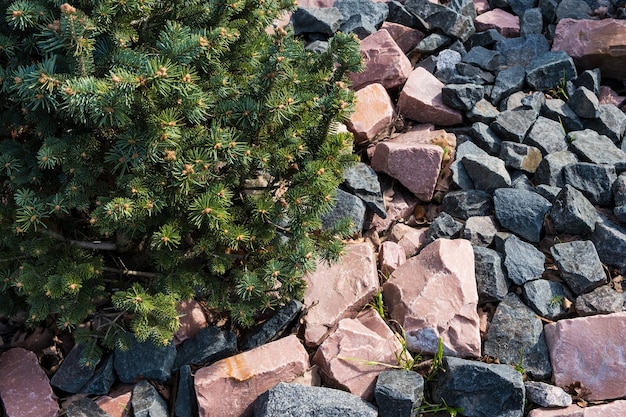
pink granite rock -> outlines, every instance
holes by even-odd
[[[194,300],[189,301],[182,301],[176,310],[179,312],[180,320],[179,319],[180,326],[174,337],[174,342],[177,346],[186,340],[195,337],[201,329],[208,326],[207,320],[203,310],[198,302]]]
[[[7,417],[56,417],[60,409],[46,374],[39,364],[36,354],[23,348],[14,348],[7,351],[0,356],[0,395]]]
[[[481,32],[490,29],[496,29],[499,33],[505,37],[510,38],[519,37],[520,29],[519,17],[500,9],[494,9],[481,14],[475,19],[474,23],[477,32]]]
[[[95,400],[95,401],[102,410],[106,412],[112,417],[129,417],[132,415],[131,410],[132,408],[131,401],[133,385],[126,385],[106,395],[102,396]]]
[[[398,242],[398,245],[400,245],[406,254],[408,259],[413,256],[426,244],[427,240],[427,235],[428,227],[411,227],[411,230],[406,233]]]
[[[377,270],[376,257],[371,246],[365,242],[347,245],[347,254],[337,263],[330,265],[320,262],[315,272],[304,277],[307,286],[305,291],[303,303],[307,312],[303,319],[305,327],[304,336],[307,346],[313,347],[321,344],[329,332],[333,330],[341,319],[355,316],[372,298],[379,291],[379,283]]]
[[[610,403],[599,405],[590,406],[583,408],[576,405],[572,405],[565,408],[538,408],[530,411],[527,417],[622,417],[626,416],[626,401],[622,400],[618,400]]]
[[[378,260],[382,274],[386,276],[390,275],[398,266],[406,262],[406,254],[403,248],[395,242],[385,241],[380,246],[379,251]]]
[[[259,347],[219,361],[198,370],[195,375],[194,382],[198,403],[200,417],[247,417],[253,415],[253,403],[259,395],[281,382],[291,382],[297,377],[303,375],[309,367],[308,355],[304,347],[294,334]]]
[[[480,15],[490,10],[491,10],[488,0],[473,0],[473,1],[475,8],[477,14]]]
[[[462,239],[453,240],[439,239],[424,248],[420,253],[398,267],[383,286],[384,303],[390,308],[389,316],[400,324],[406,333],[408,346],[413,351],[435,354],[438,346],[438,338],[442,339],[445,354],[460,357],[479,357],[481,353],[479,317],[477,311],[478,296],[474,272],[474,254],[470,243]]]
[[[440,172],[444,151],[440,146],[427,144],[407,144],[388,141],[378,143],[371,161],[371,166],[375,171],[383,172],[396,179],[417,197],[421,200],[428,201],[432,199]]]
[[[377,365],[372,362],[393,365],[397,365],[396,354],[400,352],[401,346],[396,336],[374,309],[367,309],[355,319],[344,319],[340,321],[335,331],[319,347],[312,360],[320,369],[323,380],[330,386],[345,390],[366,400],[372,400],[376,378],[381,371],[388,369],[383,365]]]
[[[445,85],[432,74],[422,67],[419,67],[411,72],[400,94],[397,104],[397,111],[405,117],[414,121],[422,123],[431,123],[436,125],[447,126],[459,124],[463,121],[463,116],[461,112],[444,104],[442,98],[442,90]]]
[[[621,96],[611,88],[607,86],[600,86],[600,89],[598,98],[600,104],[612,104],[616,106],[620,106],[626,99],[626,96]]]
[[[626,77],[626,67],[624,63],[626,56],[626,20],[616,19],[603,19],[599,20],[566,18],[559,21],[556,27],[552,49],[564,51],[569,55],[580,70],[600,68],[602,77],[607,77],[621,80]]]
[[[383,219],[375,214],[370,222],[366,226],[366,230],[372,229],[379,233],[385,232],[392,224],[401,220],[409,219],[419,201],[413,194],[405,191],[404,187],[394,187],[389,184],[382,184],[383,196],[385,200],[387,218]]]
[[[392,101],[383,85],[378,83],[374,83],[366,86],[355,93],[357,102],[356,103],[355,110],[347,124],[348,130],[354,134],[356,143],[361,143],[373,140],[379,132],[390,125],[394,116],[394,107]]]
[[[388,31],[391,36],[405,54],[414,49],[417,45],[425,36],[421,31],[396,23],[384,21],[380,29]]]
[[[351,74],[352,88],[357,90],[369,84],[378,83],[382,84],[387,90],[393,90],[399,88],[405,83],[411,72],[412,68],[410,61],[391,36],[387,30],[380,30],[362,39],[360,47],[361,53],[364,59],[365,69],[361,72]]]
[[[566,389],[570,384],[581,383],[585,392],[584,398],[591,401],[621,398],[626,396],[626,345],[625,341],[626,329],[626,312],[567,319],[547,324],[544,329],[553,369],[553,378],[556,385]]]

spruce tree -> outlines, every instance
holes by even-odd
[[[353,108],[354,96],[346,83],[347,73],[361,69],[358,41],[353,35],[339,33],[331,38],[326,53],[310,53],[288,28],[272,27],[272,21],[295,6],[291,0],[82,0],[72,4],[49,0],[0,1],[5,23],[0,26],[0,228],[0,307],[4,316],[26,311],[31,326],[51,316],[61,329],[77,330],[78,340],[89,344],[92,357],[122,341],[126,328],[140,339],[167,344],[178,327],[177,302],[196,296],[204,297],[208,306],[229,313],[236,325],[251,326],[257,315],[303,295],[302,275],[314,269],[318,258],[334,261],[343,253],[340,239],[352,231],[348,220],[322,230],[320,216],[331,210],[344,167],[353,161],[351,134],[336,132],[337,123],[345,120]]]

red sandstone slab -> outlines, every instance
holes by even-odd
[[[572,405],[565,408],[540,408],[529,411],[528,417],[624,417],[626,414],[626,401],[622,400],[618,400],[611,403],[590,406],[582,408],[577,405]]]
[[[393,119],[395,111],[392,101],[383,85],[378,83],[373,83],[355,92],[356,100],[355,110],[347,124],[348,130],[354,134],[356,143],[361,143],[373,140],[377,134],[390,125]]]
[[[492,9],[481,14],[474,20],[475,27],[477,32],[481,32],[490,29],[494,29],[496,30],[505,37],[510,38],[518,37],[520,33],[520,28],[519,17],[500,9]]]

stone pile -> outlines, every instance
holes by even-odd
[[[231,331],[209,324],[197,302],[182,306],[181,330],[172,344],[159,349],[136,342],[129,351],[116,351],[91,367],[80,367],[80,346],[71,351],[49,382],[32,353],[15,347],[0,356],[0,394],[7,417],[56,416],[60,407],[53,394],[78,393],[83,397],[66,408],[66,416],[169,416],[249,416],[415,416],[423,400],[461,408],[463,416],[521,417],[530,406],[529,417],[626,416],[626,299],[622,281],[626,266],[626,116],[621,108],[626,48],[626,23],[623,2],[610,0],[453,0],[445,4],[423,0],[377,2],[362,0],[305,0],[291,17],[295,32],[308,40],[311,51],[325,50],[328,37],[339,29],[359,36],[366,70],[351,77],[358,101],[355,113],[347,125],[364,160],[346,172],[336,208],[323,222],[351,216],[364,238],[347,244],[347,254],[338,265],[321,264],[309,277],[303,302],[293,301],[240,341]],[[394,367],[405,364],[418,352],[425,359],[443,352],[444,357],[434,378]],[[157,387],[168,382],[172,388],[168,404]],[[386,321],[373,307],[383,301]]]

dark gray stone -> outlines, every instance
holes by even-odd
[[[498,115],[499,113],[498,109],[492,104],[487,100],[483,98],[476,103],[473,108],[465,113],[466,117],[472,122],[481,122],[487,125],[492,123]]]
[[[558,151],[545,156],[535,171],[534,179],[536,183],[559,187],[563,187],[565,183],[565,179],[563,171],[565,167],[578,162],[576,155],[568,151]]]
[[[518,16],[522,16],[526,10],[536,7],[537,3],[537,0],[507,0],[508,4],[511,8],[514,14]]]
[[[112,352],[105,356],[96,369],[94,375],[85,386],[83,386],[80,392],[83,393],[93,395],[104,395],[110,392],[111,388],[116,381],[117,377],[114,368],[114,352]]]
[[[334,417],[338,416],[353,417],[377,417],[378,413],[376,408],[358,397],[347,392],[330,388],[292,384],[282,382],[259,396],[254,404],[254,417]]]
[[[597,68],[592,70],[586,70],[579,74],[577,78],[574,81],[574,87],[585,87],[589,90],[595,95],[598,96],[600,91],[601,74],[600,69]]]
[[[68,407],[65,415],[68,417],[111,417],[111,415],[100,408],[92,399],[86,398],[82,398],[75,401],[71,402]]]
[[[248,350],[266,344],[279,338],[294,321],[299,315],[303,307],[302,303],[297,300],[292,300],[280,309],[269,319],[264,322],[260,327],[245,338],[242,342],[241,346],[242,350]]]
[[[573,235],[586,235],[590,233],[595,229],[596,217],[596,212],[595,208],[581,192],[568,184],[566,184],[560,191],[555,200],[549,214],[553,227],[557,233],[565,233]]]
[[[374,394],[379,411],[379,417],[417,417],[418,413],[418,409],[421,404],[424,390],[424,380],[422,376],[416,372],[398,369],[390,369],[381,372],[377,378]]]
[[[188,365],[184,365],[179,369],[178,383],[174,408],[176,417],[191,417],[198,416],[198,408],[197,399],[194,386],[194,381],[190,366]]]
[[[470,132],[471,135],[474,139],[474,143],[489,154],[493,156],[499,155],[501,148],[502,139],[486,124],[482,122],[477,122],[472,124]]]
[[[579,19],[589,19],[593,13],[591,9],[587,3],[583,0],[562,0],[558,5],[556,9],[556,21],[566,18]]]
[[[497,251],[485,247],[473,246],[475,266],[475,275],[479,300],[479,303],[482,303],[502,300],[508,294],[508,286],[503,268],[502,259],[502,255]]]
[[[480,46],[492,49],[498,42],[502,41],[506,38],[495,29],[489,29],[481,32],[475,32],[470,38],[468,42],[472,47]]]
[[[360,162],[344,170],[344,184],[347,189],[358,197],[363,200],[367,207],[383,219],[386,218],[386,213],[384,201],[379,180],[377,175],[373,169],[364,163]]]
[[[452,183],[461,190],[467,190],[474,189],[474,185],[463,165],[462,158],[467,155],[488,155],[485,151],[476,146],[472,141],[467,141],[458,145],[456,150],[454,162],[450,165],[450,169],[452,176]]]
[[[572,404],[572,397],[560,387],[542,382],[536,381],[525,381],[524,385],[525,387],[527,400],[540,406],[541,407],[567,407]]]
[[[551,49],[545,37],[541,35],[530,35],[525,37],[509,38],[505,38],[497,43],[496,48],[501,54],[503,65],[509,67],[517,65],[523,67],[527,67],[534,58],[543,54]]]
[[[222,359],[233,355],[237,353],[237,338],[235,334],[229,330],[223,330],[215,325],[201,329],[194,338],[188,339],[183,342],[178,349],[172,369],[174,371],[185,365],[208,365]]]
[[[473,246],[481,246],[485,247],[490,246],[497,231],[497,223],[494,216],[474,216],[467,219],[465,223],[462,235],[462,238],[469,240]]]
[[[566,133],[563,126],[560,123],[542,116],[539,116],[533,125],[525,138],[524,143],[538,148],[544,156],[554,152],[565,151],[569,149],[569,144],[566,138]]]
[[[523,107],[532,109],[539,113],[543,107],[546,101],[545,94],[541,92],[531,92],[527,94],[525,93],[521,100],[521,104]]]
[[[437,33],[432,33],[422,39],[418,44],[415,49],[420,52],[425,53],[433,53],[443,47],[450,45],[452,42],[452,38],[443,34]]]
[[[626,227],[611,221],[602,215],[598,215],[595,230],[591,237],[600,259],[605,264],[618,268],[622,274],[626,273],[626,256],[623,255],[626,253]]]
[[[428,242],[432,242],[437,239],[440,238],[454,239],[459,237],[461,232],[463,229],[463,223],[457,221],[446,212],[441,212],[433,221],[429,227],[426,236]]]
[[[505,167],[504,162],[498,158],[486,155],[485,156],[475,155],[467,155],[462,158],[462,163],[466,171],[474,184],[476,189],[492,193],[496,190],[503,187],[509,187],[511,184],[511,178]]]
[[[532,88],[538,90],[547,90],[555,87],[561,84],[563,80],[568,81],[577,77],[576,68],[572,59],[565,51],[549,51],[537,56],[531,61],[526,68],[526,82]]]
[[[377,30],[387,18],[389,11],[387,4],[379,2],[358,0],[335,0],[333,6],[337,8],[343,16],[343,22],[341,23],[340,30],[345,33],[355,33],[361,39],[377,31]]]
[[[523,67],[519,66],[511,66],[499,72],[496,77],[495,84],[490,97],[493,104],[498,105],[502,99],[507,97],[513,93],[521,91],[525,83],[525,71]]]
[[[519,239],[516,235],[512,235],[504,241],[504,265],[506,269],[508,278],[517,285],[522,285],[526,282],[531,280],[540,279],[544,271],[545,255],[532,245]]]
[[[522,189],[505,188],[501,188],[494,191],[494,207],[496,217],[501,225],[516,234],[531,242],[540,242],[543,226],[544,218],[551,206],[550,202],[535,192]]]
[[[626,153],[618,148],[611,139],[590,129],[584,129],[586,130],[571,132],[568,135],[571,149],[579,158],[582,162],[590,162],[596,164],[615,164],[621,162],[626,162]]]
[[[541,35],[543,30],[543,21],[542,16],[541,9],[536,7],[532,7],[534,8],[526,9],[520,16],[520,36],[524,37],[530,35]]]
[[[584,162],[578,162],[563,167],[563,173],[565,182],[582,192],[591,203],[603,206],[609,206],[612,202],[612,186],[617,177],[614,166],[600,165]]]
[[[360,232],[363,228],[365,217],[366,207],[364,202],[358,197],[339,189],[338,188],[337,192],[335,205],[330,213],[325,214],[322,218],[322,225],[323,229],[331,229],[336,222],[346,218],[351,219],[354,226],[352,231]]]
[[[552,372],[547,345],[546,345],[542,322],[532,310],[528,307],[513,293],[509,293],[498,306],[488,331],[483,353],[499,359],[501,363],[511,365],[520,364],[529,376],[538,379],[545,379],[550,377]]]
[[[535,188],[528,178],[526,174],[522,171],[513,169],[510,175],[511,179],[511,188],[521,189],[533,192],[535,192]]]
[[[481,362],[445,356],[443,360],[443,372],[439,372],[432,394],[433,401],[439,403],[444,401],[448,405],[462,408],[464,416],[481,417],[522,417],[523,413],[525,396],[522,375],[510,366],[502,364],[486,364]]]
[[[624,223],[626,223],[626,205],[622,205],[618,206],[614,206],[613,213],[619,222]]]
[[[485,70],[490,71],[495,71],[499,69],[500,63],[500,53],[494,50],[488,49],[482,46],[475,46],[469,50],[467,54],[463,58],[463,62],[477,66]]]
[[[556,9],[560,0],[539,0],[538,5],[542,12],[544,24],[549,25],[555,22],[556,14]]]
[[[134,335],[130,334],[129,338],[131,342],[127,350],[116,348],[114,358],[114,367],[120,380],[125,383],[131,383],[140,377],[152,379],[163,382],[170,378],[171,371],[176,355],[176,349],[173,343],[163,346],[155,346],[151,339],[144,342],[138,342]]]
[[[419,30],[423,32],[427,31],[426,23],[411,13],[405,8],[404,4],[396,0],[392,0],[388,2],[389,13],[387,19],[388,22],[396,23],[405,26]]]
[[[473,21],[473,17],[464,15],[450,8],[443,5],[432,3],[427,0],[407,0],[405,3],[405,8],[428,24],[428,29],[438,29],[447,35],[459,39],[464,42],[475,32]]]
[[[82,357],[84,350],[84,345],[75,345],[70,351],[63,361],[55,374],[50,381],[51,385],[64,391],[71,393],[79,393],[81,390],[93,376],[98,362],[90,364],[90,366],[83,366]]]
[[[523,293],[526,304],[540,316],[554,321],[564,317],[568,314],[568,310],[564,306],[563,301],[567,299],[571,301],[572,296],[570,296],[561,283],[543,279],[539,279],[526,282],[523,287]]]
[[[591,91],[585,87],[578,87],[570,97],[569,96],[568,104],[573,111],[581,118],[595,118],[599,117],[599,101],[597,96]]]
[[[565,101],[557,98],[553,98],[545,101],[545,104],[542,108],[541,115],[547,118],[558,122],[563,125],[566,131],[575,131],[584,129],[582,122],[573,110],[569,107]]]
[[[501,149],[499,157],[505,162],[505,166],[512,169],[517,169],[530,174],[534,173],[542,159],[542,152],[537,148],[529,145],[508,141],[504,141],[501,145]]]
[[[626,114],[616,106],[612,104],[599,104],[599,115],[596,119],[585,121],[586,127],[595,131],[600,134],[608,137],[617,145],[621,144],[626,130]]]
[[[549,186],[544,184],[541,184],[535,187],[535,191],[553,204],[556,200],[556,199],[562,188],[558,187]]]
[[[626,205],[626,172],[621,172],[612,186],[612,190],[614,198],[615,205],[617,206]]]
[[[320,8],[305,8],[299,7],[293,14],[291,19],[294,29],[294,33],[297,35],[308,33],[319,33],[330,36],[339,30],[343,17],[342,13],[336,7]]]
[[[443,103],[453,108],[459,109],[463,111],[471,110],[477,102],[484,98],[484,87],[476,84],[446,84],[442,90],[442,97]]]
[[[133,389],[131,400],[132,408],[133,406],[134,417],[169,417],[167,404],[163,398],[159,394],[155,387],[150,384],[147,380],[143,380],[137,383]]]
[[[578,296],[575,301],[575,308],[577,313],[582,316],[586,316],[600,314],[609,314],[623,311],[623,306],[624,298],[623,294],[616,291],[608,285],[603,285],[588,293]]]
[[[557,265],[561,276],[570,289],[577,295],[590,291],[606,283],[607,279],[594,244],[592,241],[571,241],[573,242],[560,243],[553,245],[550,250],[553,257]]]
[[[495,121],[490,125],[491,129],[504,140],[508,140],[520,143],[525,139],[527,133],[535,122],[539,114],[533,109],[518,108],[518,109],[509,110],[502,112],[497,116]]]
[[[474,4],[472,0],[451,0],[448,5],[448,7],[457,12],[465,16],[475,19],[477,16],[477,12]]]
[[[450,191],[443,197],[442,204],[442,210],[453,217],[465,220],[473,216],[485,216],[490,214],[493,210],[493,201],[491,195],[485,191],[477,190],[461,190],[459,191]]]

